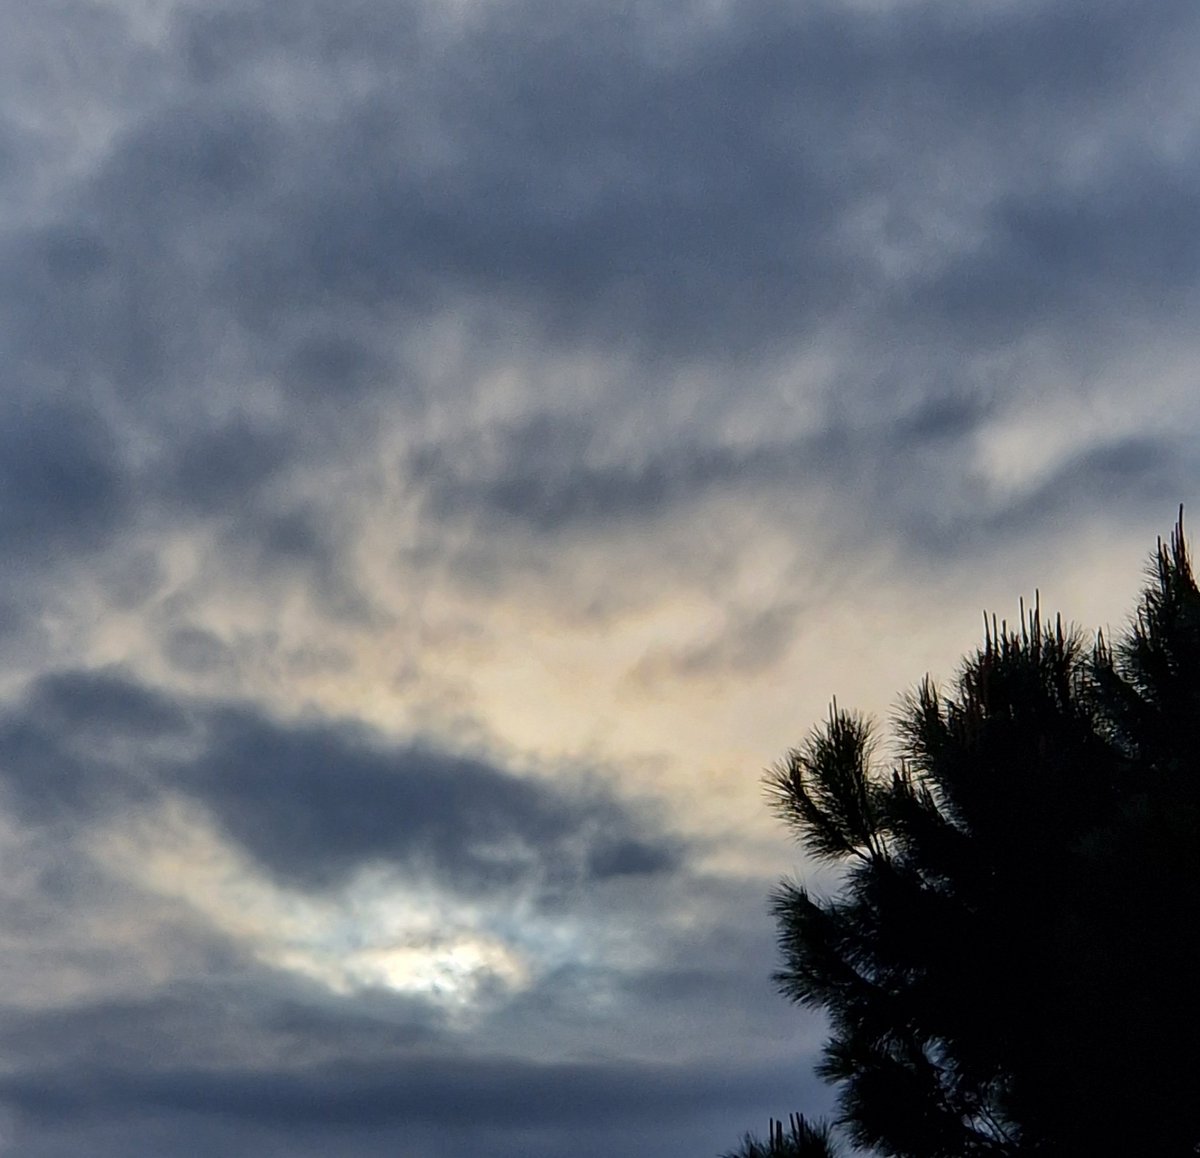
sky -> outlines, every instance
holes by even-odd
[[[13,0],[0,8],[0,1154],[407,1158],[712,1158],[772,1116],[828,1110],[831,1095],[811,1076],[823,1026],[775,993],[771,887],[813,869],[764,804],[760,775],[823,718],[833,696],[881,721],[926,671],[945,683],[981,637],[984,610],[1015,619],[1022,595],[1090,629],[1126,623],[1155,540],[1196,493],[1200,428],[1200,6],[1186,0],[304,0]]]

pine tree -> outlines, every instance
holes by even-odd
[[[768,1137],[765,1143],[751,1136],[745,1138],[741,1149],[723,1158],[837,1158],[837,1152],[828,1124],[821,1122],[809,1122],[803,1115],[791,1114],[787,1133],[782,1120],[770,1119]]]
[[[1160,542],[1133,625],[1113,647],[1044,620],[1036,603],[1013,631],[992,619],[982,647],[966,660],[949,694],[925,680],[903,703],[898,721],[898,761],[882,766],[869,722],[834,705],[828,720],[767,776],[772,804],[812,857],[842,869],[837,895],[817,898],[801,884],[784,882],[773,897],[784,964],[776,979],[789,999],[826,1013],[831,1030],[818,1071],[839,1090],[839,1123],[854,1145],[899,1158],[964,1158],[971,1155],[1191,1154],[1200,1141],[1197,983],[1200,971],[1200,599],[1183,536],[1181,520],[1168,544]]]

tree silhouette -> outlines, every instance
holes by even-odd
[[[765,1143],[749,1135],[745,1138],[742,1148],[733,1153],[727,1154],[723,1158],[837,1158],[837,1153],[828,1124],[821,1122],[809,1122],[803,1115],[791,1114],[789,1122],[789,1130],[785,1133],[783,1121],[771,1119],[769,1124],[768,1139]]]
[[[838,1123],[855,1146],[906,1158],[961,1158],[972,1155],[1192,1154],[1200,1145],[1197,1049],[1200,969],[1200,598],[1183,536],[1182,513],[1173,535],[1152,557],[1149,581],[1129,629],[1114,646],[1043,620],[1036,602],[1013,632],[993,619],[947,695],[926,679],[902,704],[897,723],[897,761],[882,767],[869,721],[833,706],[828,721],[767,775],[771,802],[811,856],[842,869],[837,895],[819,898],[799,883],[783,883],[773,898],[784,964],[775,979],[789,999],[826,1013],[832,1030],[817,1072],[838,1088]],[[772,1153],[748,1138],[739,1158]]]

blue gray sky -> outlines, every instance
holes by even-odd
[[[792,0],[59,0],[0,5],[0,848],[0,1152],[38,1158],[179,1155],[399,1158],[705,1158],[775,1116],[830,1104],[810,1072],[822,1025],[774,995],[770,886],[805,865],[763,806],[759,773],[803,737],[833,696],[882,717],[925,672],[946,680],[980,634],[982,610],[1012,615],[1022,594],[1089,627],[1123,625],[1153,540],[1196,493],[1200,362],[1200,7],[1180,0]]]

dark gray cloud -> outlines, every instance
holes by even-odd
[[[337,178],[302,187],[277,217],[273,231],[253,237],[236,268],[251,281],[234,283],[261,311],[307,308],[318,298],[425,309],[451,294],[494,295],[535,311],[552,332],[585,337],[600,323],[600,337],[675,345],[679,329],[718,325],[724,338],[750,339],[744,324],[761,312],[788,326],[820,306],[816,288],[835,277],[822,226],[835,205],[828,171],[809,155],[819,143],[788,140],[785,104],[805,70],[803,28],[780,29],[802,59],[753,59],[757,43],[703,45],[699,58],[675,70],[656,63],[629,20],[585,5],[484,10],[468,35],[450,43],[414,25],[412,11],[397,7],[382,29],[378,11],[355,33],[335,36],[283,16],[215,15],[188,27],[189,53],[222,58],[221,84],[251,74],[280,43],[296,37],[334,75],[363,64],[380,70],[380,83],[363,98],[331,112],[321,162]],[[245,33],[239,52],[202,50],[205,41],[227,44],[235,20]],[[525,33],[529,19],[541,29],[533,42]]]
[[[952,239],[934,237],[927,188],[931,168],[957,156],[987,168],[964,172],[933,213],[959,218],[1036,281],[1041,269],[1080,289],[1119,252],[1149,254],[1180,218],[1159,211],[1191,186],[1181,165],[1110,128],[1121,164],[1080,180],[1055,153],[1064,138],[1105,130],[1103,117],[1127,98],[1164,110],[1174,76],[1149,78],[1145,59],[1181,61],[1169,47],[1195,23],[1178,4],[1149,16],[1130,7],[995,10],[967,15],[931,5],[876,15],[828,5],[797,9],[763,1],[706,36],[657,12],[642,21],[587,5],[501,5],[482,10],[460,38],[444,39],[410,7],[365,14],[360,32],[339,32],[293,14],[217,12],[186,25],[188,58],[217,58],[222,67],[200,70],[223,86],[269,65],[286,43],[337,76],[355,67],[375,68],[380,83],[328,116],[327,152],[296,155],[337,178],[304,184],[239,261],[258,309],[307,309],[317,298],[427,305],[454,293],[486,296],[534,311],[551,333],[675,352],[752,350],[795,337],[831,314],[891,298],[872,249],[880,238],[856,235],[856,215],[867,201],[888,197],[891,234],[936,246],[938,265],[970,260],[980,245],[956,253]],[[1071,207],[1091,195],[1123,205],[1120,232],[1102,228],[1090,240],[1087,264],[1055,262],[1055,248],[1029,255],[1037,230],[1016,228],[1011,199],[1038,205],[1043,230],[1062,241],[1080,225]],[[1025,322],[1029,296],[1011,294],[1010,325]],[[980,133],[1002,147],[981,155]]]
[[[116,442],[84,407],[51,401],[6,406],[0,429],[0,544],[6,569],[94,548],[110,538],[129,512],[131,496]]]
[[[44,676],[0,722],[0,778],[9,808],[26,821],[72,824],[154,802],[167,793],[180,793],[203,803],[226,835],[283,883],[308,890],[337,885],[366,864],[388,863],[472,893],[522,886],[557,891],[612,878],[674,872],[681,866],[682,845],[595,782],[534,779],[482,760],[416,744],[388,743],[361,726],[341,721],[282,723],[249,706],[178,702],[115,671],[80,671]]]
[[[658,518],[680,505],[700,501],[719,491],[787,486],[827,471],[843,450],[847,432],[833,430],[810,438],[740,447],[686,443],[648,448],[643,457],[596,462],[595,434],[573,419],[555,421],[542,416],[527,425],[491,430],[482,444],[466,440],[460,445],[426,447],[414,454],[411,473],[415,483],[425,489],[432,514],[441,519],[459,517],[498,518],[554,537],[577,526],[595,528]]]
[[[0,1082],[0,1096],[13,1100],[21,1112],[35,1119],[126,1115],[133,1109],[215,1113],[294,1128],[313,1125],[367,1128],[405,1123],[426,1128],[470,1120],[478,1127],[512,1128],[532,1121],[541,1126],[572,1127],[618,1115],[625,1125],[647,1124],[663,1114],[696,1113],[723,1086],[723,1098],[740,1101],[747,1097],[746,1076],[740,1089],[734,1083],[664,1067],[517,1063],[512,1058],[482,1059],[418,1057],[405,1064],[347,1065],[288,1072],[170,1070],[140,1073],[99,1066],[86,1074],[69,1073],[65,1081],[45,1072],[32,1075],[32,1080]]]
[[[463,515],[501,518],[555,536],[578,524],[594,527],[659,517],[680,504],[701,500],[717,490],[782,482],[819,458],[823,448],[818,445],[753,446],[746,448],[679,445],[652,450],[645,461],[621,461],[589,466],[587,436],[574,421],[562,427],[542,419],[525,428],[496,432],[481,455],[472,447],[433,448],[415,456],[413,478],[419,484],[426,484],[433,513],[441,518]]]
[[[447,1049],[443,1024],[427,1005],[392,994],[384,1005],[366,1000],[348,1003],[321,1002],[293,982],[252,966],[231,947],[214,938],[208,946],[207,975],[193,979],[178,979],[131,996],[76,1002],[64,1008],[32,1009],[10,1006],[0,1008],[6,1040],[30,1072],[73,1069],[82,1074],[117,1066],[152,1077],[156,1072],[195,1069],[211,1071],[230,1066],[244,1070],[289,1066],[298,1071],[312,1070],[351,1056],[378,1067],[412,1053]]]
[[[351,730],[324,727],[279,728],[255,714],[232,713],[217,720],[212,747],[203,759],[182,772],[182,782],[208,802],[227,832],[282,878],[318,886],[363,863],[378,859],[426,869],[471,889],[510,885],[545,874],[553,881],[573,872],[589,878],[670,870],[677,864],[675,851],[637,833],[635,819],[614,801],[599,795],[574,797],[555,784],[518,777],[491,765],[421,747],[383,748]]]
[[[16,1112],[18,1128],[105,1139],[105,1126],[119,1125],[119,1136],[134,1146],[162,1130],[173,1152],[198,1130],[215,1132],[225,1122],[227,1154],[261,1153],[259,1140],[245,1128],[262,1130],[295,1153],[309,1153],[337,1138],[347,1153],[377,1153],[381,1144],[415,1156],[452,1154],[467,1146],[485,1146],[489,1153],[549,1157],[568,1145],[573,1153],[601,1156],[615,1146],[632,1157],[651,1153],[683,1158],[689,1145],[711,1146],[712,1129],[730,1114],[808,1093],[772,1072],[746,1068],[729,1075],[707,1068],[658,1065],[544,1064],[501,1057],[491,1059],[419,1056],[405,1060],[301,1070],[141,1070],[108,1065],[87,1069],[62,1069],[0,1079],[0,1095]]]
[[[238,419],[220,428],[188,435],[188,440],[175,448],[169,472],[162,483],[166,496],[183,507],[210,513],[234,510],[266,484],[282,465],[287,448],[279,434],[251,427],[244,419]]]
[[[541,416],[526,424],[495,427],[482,436],[468,435],[459,442],[423,447],[413,452],[409,475],[425,496],[431,515],[439,520],[466,518],[528,531],[556,542],[566,533],[589,533],[668,518],[681,508],[721,496],[741,495],[760,506],[790,506],[809,494],[830,493],[879,504],[874,519],[883,528],[912,503],[914,490],[928,484],[931,471],[949,475],[962,466],[962,444],[985,423],[993,409],[991,400],[947,388],[905,408],[901,406],[872,419],[837,416],[814,429],[788,437],[772,436],[736,444],[700,440],[688,429],[676,441],[607,454],[600,433],[575,419]]]
[[[1000,548],[1027,532],[1029,526],[1044,525],[1061,529],[1082,518],[1082,512],[1101,513],[1112,519],[1127,519],[1149,526],[1161,525],[1169,512],[1167,496],[1189,494],[1196,476],[1196,460],[1190,444],[1172,437],[1121,437],[1071,456],[1036,486],[993,511],[966,512],[940,523],[913,524],[908,530],[914,541],[922,543],[931,554],[947,557],[962,549]]]
[[[6,807],[22,819],[46,823],[68,823],[148,801],[158,793],[156,773],[162,750],[151,758],[156,741],[180,739],[188,728],[188,715],[164,695],[108,673],[68,672],[42,676],[31,688],[23,704],[5,712],[0,722],[0,770]]]
[[[230,668],[235,661],[229,647],[214,633],[198,627],[181,627],[171,632],[164,646],[164,654],[173,667],[185,672],[204,673]]]
[[[296,517],[282,497],[291,470],[369,449],[381,408],[403,415],[431,390],[404,354],[431,319],[467,309],[481,360],[512,349],[506,318],[557,347],[635,355],[634,395],[674,363],[720,365],[750,408],[773,405],[753,367],[769,354],[848,326],[875,365],[837,388],[856,424],[865,407],[898,420],[952,377],[959,397],[978,392],[964,364],[1034,328],[1105,349],[1135,321],[1186,308],[1193,290],[1194,158],[1174,129],[1198,29],[1189,5],[1008,6],[960,12],[932,3],[871,12],[829,3],[802,8],[757,0],[729,22],[653,7],[623,14],[587,4],[503,4],[478,7],[459,24],[418,3],[338,10],[252,5],[174,9],[157,41],[132,34],[125,63],[144,79],[139,90],[91,73],[92,98],[123,120],[31,225],[5,239],[6,366],[35,397],[101,389],[106,401],[81,434],[69,422],[40,450],[12,488],[27,496],[0,524],[8,538],[36,525],[73,543],[113,532],[149,499],[166,498],[165,519],[227,515],[283,562],[294,552]],[[699,437],[683,462],[518,474],[519,459],[483,500],[557,526],[575,509],[617,519],[700,485],[742,479],[777,448],[724,449]],[[116,449],[134,431],[161,452],[135,469]],[[246,391],[277,418],[270,429],[239,414]],[[97,44],[118,53],[120,16],[106,11]],[[325,606],[355,603],[315,568]],[[222,397],[228,418],[214,426],[199,398]],[[917,518],[932,495],[901,489]],[[879,441],[897,456],[908,450],[898,429]],[[38,507],[38,491],[62,496],[51,512]],[[677,432],[650,423],[646,437],[666,441]],[[37,419],[10,421],[37,441]],[[585,420],[603,422],[600,398]]]
[[[1048,185],[1005,195],[989,208],[982,221],[982,241],[952,259],[931,279],[913,279],[893,308],[910,323],[925,314],[940,329],[971,333],[980,344],[1008,342],[1021,333],[1047,328],[1067,329],[1102,340],[1105,328],[1162,317],[1165,309],[1188,309],[1195,300],[1197,255],[1194,226],[1200,215],[1195,158],[1167,163],[1147,148],[1129,145],[1101,176],[1081,190],[1069,177]]]

